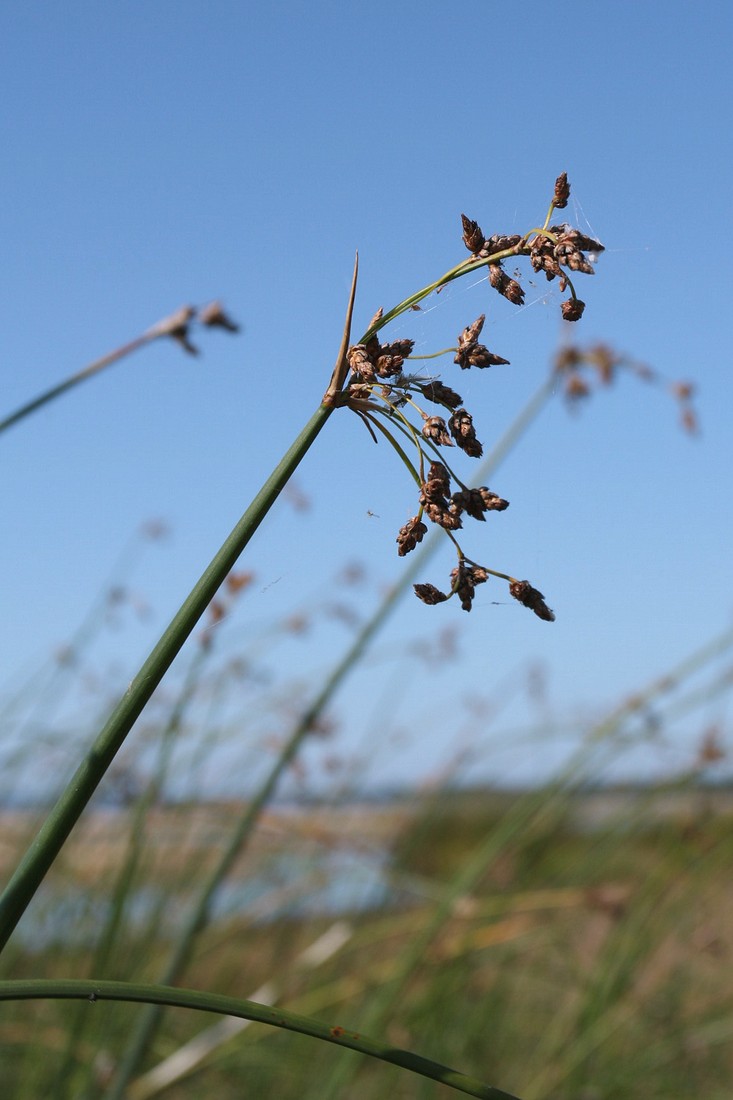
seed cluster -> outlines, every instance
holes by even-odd
[[[455,446],[471,458],[481,458],[483,448],[461,395],[438,379],[407,373],[407,364],[413,357],[414,341],[404,339],[382,344],[377,334],[391,319],[410,309],[420,309],[419,301],[449,282],[484,266],[488,269],[488,284],[500,295],[519,307],[525,302],[522,285],[502,268],[502,260],[527,257],[534,272],[543,272],[548,280],[558,279],[561,291],[570,290],[570,297],[561,303],[562,317],[571,322],[581,318],[585,306],[575,293],[570,274],[594,274],[590,256],[601,254],[604,245],[567,224],[550,224],[553,210],[566,208],[571,190],[565,172],[556,181],[545,224],[524,234],[495,234],[487,238],[478,223],[462,214],[463,242],[471,255],[435,283],[404,301],[385,316],[381,308],[373,318],[362,341],[344,351],[350,375],[337,403],[346,405],[360,416],[375,440],[380,432],[395,448],[417,484],[417,512],[400,528],[396,541],[400,557],[412,552],[423,539],[431,523],[443,529],[456,548],[458,562],[451,572],[449,592],[427,583],[414,585],[416,595],[426,604],[437,604],[456,596],[464,610],[471,611],[476,588],[493,576],[508,581],[510,595],[547,622],[555,619],[542,594],[529,583],[472,561],[464,553],[454,534],[462,529],[464,516],[485,523],[487,512],[504,512],[510,503],[486,486],[467,486],[439,452]],[[486,318],[483,313],[458,335],[453,360],[462,370],[508,365],[509,361],[479,342]],[[404,437],[416,450],[416,461],[412,462],[404,448]],[[445,416],[423,408],[423,402],[443,407]],[[412,422],[411,411],[421,419],[419,428]]]

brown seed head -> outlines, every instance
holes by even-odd
[[[476,584],[484,583],[488,578],[486,570],[478,566],[470,566],[463,560],[451,571],[452,590],[458,595],[463,610],[470,611],[475,593]]]
[[[374,367],[372,363],[366,348],[364,344],[358,344],[350,347],[347,353],[347,359],[352,373],[367,381],[373,381],[375,377]]]
[[[401,373],[404,360],[401,355],[382,354],[377,359],[374,365],[375,371],[378,377],[383,378],[395,377]]]
[[[426,438],[430,439],[439,446],[453,446],[453,442],[448,433],[446,422],[442,417],[436,416],[428,416],[424,415],[424,423],[422,429],[422,433]]]
[[[551,231],[568,242],[573,244],[576,249],[597,253],[605,252],[605,246],[599,241],[584,234],[576,228],[567,225],[551,226]]]
[[[555,616],[545,603],[543,594],[532,587],[528,580],[510,582],[509,589],[511,596],[533,611],[539,617],[545,621],[555,621]]]
[[[455,508],[460,512],[464,511],[473,518],[481,521],[485,520],[485,511],[490,510],[503,511],[509,506],[509,502],[501,498],[486,487],[481,487],[455,492],[451,498]]]
[[[509,361],[491,352],[483,345],[476,343],[481,332],[485,319],[485,315],[481,315],[475,322],[465,328],[458,338],[458,349],[454,361],[463,369],[467,369],[473,366],[481,368],[502,364],[508,364]]]
[[[417,544],[421,542],[427,530],[427,526],[416,516],[410,519],[400,530],[397,538],[398,550],[398,555],[403,556],[413,550]]]
[[[506,275],[499,263],[493,263],[489,265],[489,280],[492,286],[495,290],[514,304],[521,305],[524,303],[524,290],[518,282]]]
[[[590,395],[591,391],[590,387],[577,371],[572,371],[567,375],[567,379],[565,384],[564,395],[568,401],[572,402],[586,397]]]
[[[563,172],[557,178],[555,182],[554,192],[552,201],[554,206],[559,209],[565,208],[567,206],[570,194],[570,185],[567,177],[567,173]]]
[[[471,415],[463,407],[453,413],[448,422],[449,430],[459,448],[472,457],[481,457],[483,450],[482,446],[476,437]]]
[[[562,302],[561,307],[562,315],[564,320],[572,322],[578,321],[582,317],[585,307],[585,303],[579,299],[575,298],[571,298]]]
[[[189,330],[190,322],[196,313],[192,306],[184,306],[175,313],[155,326],[156,335],[167,335],[173,339],[189,354],[198,356],[199,352],[189,339]]]
[[[435,461],[431,463],[429,468],[428,477],[421,487],[427,498],[431,500],[438,500],[446,498],[450,492],[450,476],[447,469],[443,463]]]
[[[449,408],[454,409],[462,403],[462,397],[454,391],[439,381],[435,381],[419,387],[424,397],[431,402],[443,405]]]
[[[198,318],[202,324],[211,327],[220,327],[230,332],[235,333],[239,332],[240,326],[233,321],[225,312],[220,302],[216,301],[206,306],[199,311]]]
[[[503,235],[495,234],[485,241],[483,250],[488,255],[514,248],[520,243],[522,239],[520,235]]]
[[[463,227],[463,241],[469,251],[475,254],[479,253],[484,245],[484,235],[478,223],[468,218],[462,214],[461,216]]]
[[[434,605],[445,601],[449,598],[448,595],[442,592],[433,585],[428,583],[418,584],[413,585],[416,596],[423,602],[429,605]]]

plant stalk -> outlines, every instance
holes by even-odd
[[[331,414],[332,409],[322,404],[318,408],[255,497],[246,511],[202,575],[137,674],[44,823],[0,897],[0,952],[3,949],[45,876],[143,709],[226,577]]]

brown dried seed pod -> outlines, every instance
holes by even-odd
[[[573,371],[568,376],[565,385],[564,396],[570,401],[574,401],[589,396],[591,392],[589,385],[577,372]]]
[[[395,377],[401,373],[404,360],[401,355],[382,354],[377,359],[374,365],[377,376],[381,378]]]
[[[347,352],[347,359],[352,373],[358,375],[367,380],[373,380],[375,376],[373,365],[370,359],[365,345],[359,344],[349,348]]]
[[[458,349],[453,361],[463,369],[467,369],[473,366],[482,368],[500,364],[509,364],[507,360],[491,352],[483,345],[476,343],[481,332],[485,319],[485,315],[481,315],[477,320],[465,328],[458,338]]]
[[[605,251],[605,246],[599,241],[584,234],[579,230],[567,224],[562,224],[555,226],[551,226],[550,231],[554,233],[558,238],[563,238],[572,243],[576,249],[599,253]]]
[[[561,309],[564,320],[572,322],[578,321],[582,317],[585,307],[585,303],[579,299],[575,298],[571,298],[562,302]]]
[[[370,321],[367,330],[368,331],[376,325],[382,319],[383,313],[383,307],[379,307],[378,309]]]
[[[481,567],[472,567],[461,561],[458,566],[453,569],[451,573],[452,590],[459,596],[463,610],[470,611],[475,593],[475,586],[488,580],[488,573]]]
[[[476,437],[471,415],[463,407],[453,413],[448,422],[449,431],[460,448],[471,457],[480,457],[483,452],[482,446]]]
[[[489,280],[492,286],[499,293],[513,303],[518,305],[522,305],[524,301],[524,291],[520,284],[506,275],[502,268],[500,263],[493,263],[489,265]]]
[[[438,381],[435,381],[421,386],[419,388],[425,398],[430,401],[454,409],[462,403],[462,397],[453,390]]]
[[[492,491],[487,487],[483,486],[471,491],[479,493],[486,509],[491,510],[502,511],[509,507],[509,502]]]
[[[404,556],[415,548],[417,544],[421,542],[427,530],[427,526],[416,516],[410,519],[400,530],[396,540],[398,545],[398,556]]]
[[[551,253],[538,251],[531,253],[530,258],[531,265],[536,272],[544,271],[546,278],[550,281],[556,277],[562,277],[562,272],[559,263]]]
[[[453,493],[451,500],[454,507],[460,511],[464,511],[473,518],[481,521],[485,521],[484,513],[488,510],[502,511],[509,506],[509,502],[501,498],[486,487],[464,490]]]
[[[219,327],[233,333],[238,333],[241,327],[233,321],[225,312],[220,302],[215,301],[200,310],[198,316],[200,322],[204,325],[211,327]]]
[[[461,214],[463,229],[463,241],[469,251],[475,254],[481,251],[484,244],[484,235],[478,223]]]
[[[435,605],[448,599],[448,595],[442,592],[433,585],[428,583],[416,584],[413,586],[416,596],[423,602],[429,605]]]
[[[459,513],[451,509],[450,505],[445,501],[428,500],[421,495],[419,499],[425,513],[430,521],[446,530],[459,530],[462,526],[462,521]]]
[[[402,339],[390,343],[382,347],[382,354],[386,354],[394,356],[400,356],[407,359],[414,349],[414,341],[410,339]]]
[[[429,468],[428,477],[421,487],[428,499],[435,500],[448,497],[450,490],[450,476],[447,469],[443,463],[435,461],[431,463]]]
[[[511,235],[503,235],[495,234],[485,241],[484,247],[489,255],[497,252],[504,251],[511,248],[515,248],[521,242],[522,238],[519,234]]]
[[[448,433],[446,422],[442,417],[424,415],[424,423],[422,429],[423,436],[431,440],[439,446],[453,446],[453,442]]]
[[[477,343],[468,353],[466,366],[469,367],[485,368],[497,365],[509,365],[510,361],[490,351],[483,345]],[[464,367],[463,362],[460,366]],[[457,357],[454,361],[458,361]]]
[[[567,173],[563,172],[557,178],[555,182],[553,198],[552,202],[556,208],[561,209],[567,206],[570,194],[570,185],[567,177]]]
[[[545,621],[555,621],[555,615],[545,602],[543,594],[531,586],[529,581],[512,581],[509,586],[510,594],[525,606],[533,610],[536,615]]]

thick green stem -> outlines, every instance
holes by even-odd
[[[0,898],[0,951],[4,947],[46,874],[140,714],[215,594],[329,417],[333,410],[321,404],[265,483],[190,593],[122,698],[65,790],[48,816]]]

